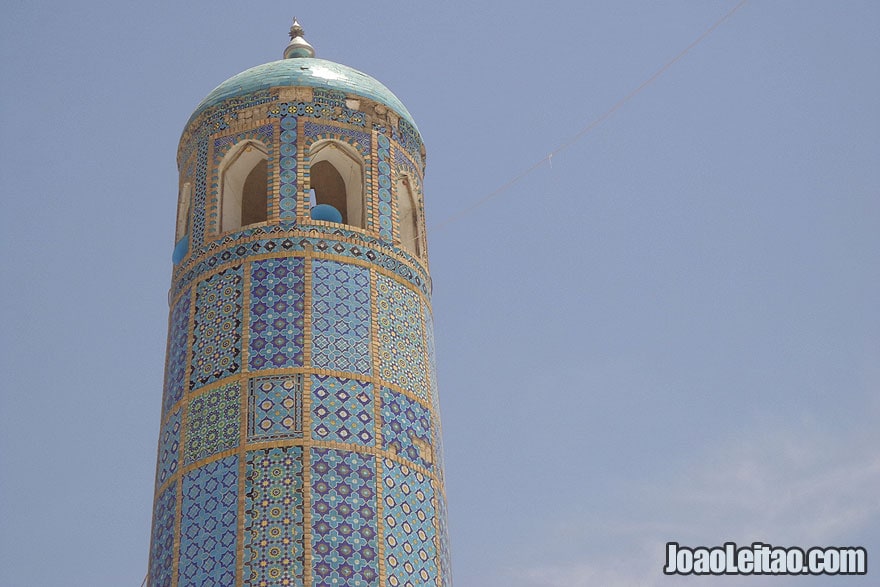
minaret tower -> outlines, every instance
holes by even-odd
[[[424,147],[415,122],[399,99],[374,78],[343,65],[317,58],[295,19],[283,59],[252,68],[224,81],[200,103],[184,128],[178,151],[179,191],[166,365],[154,503],[148,585],[173,587],[238,586],[450,586],[442,458],[423,200]]]

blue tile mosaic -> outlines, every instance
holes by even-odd
[[[313,263],[312,294],[313,305],[312,318],[312,365],[320,368],[371,375],[372,367],[370,348],[370,289],[369,270],[359,266],[316,258]]]
[[[304,125],[304,132],[306,137],[310,139],[315,139],[329,137],[343,140],[357,149],[365,158],[369,157],[371,146],[370,133],[333,125],[327,125],[314,123],[307,121]]]
[[[374,407],[372,383],[329,376],[313,375],[311,389],[311,406],[312,438],[316,440],[342,442],[370,446],[374,445]]]
[[[192,181],[194,177],[195,163],[197,156],[193,155],[197,152],[198,143],[208,134],[203,130],[199,130],[189,135],[185,134],[181,141],[178,151],[178,159],[179,168],[185,170],[181,177],[186,177],[186,181]]]
[[[172,583],[172,563],[173,559],[175,512],[176,508],[177,482],[172,482],[158,497],[154,506],[149,571],[149,587],[170,587]]]
[[[395,149],[394,154],[394,164],[399,173],[404,173],[408,175],[421,186],[421,173],[419,172],[410,158],[407,152],[401,149]]]
[[[417,130],[414,126],[404,119],[400,119],[397,128],[393,134],[393,138],[404,148],[418,161],[422,161],[421,152],[423,145],[419,134]]]
[[[192,196],[192,233],[190,241],[191,250],[195,250],[203,244],[205,239],[206,219],[205,214],[206,212],[207,190],[208,143],[206,138],[198,141],[195,190]]]
[[[433,458],[431,451],[431,422],[430,413],[426,407],[402,394],[387,388],[382,388],[382,405],[381,409],[382,421],[382,435],[384,448],[414,463],[426,468],[432,468]]]
[[[389,459],[383,459],[384,485],[383,489],[385,553],[387,578],[387,584],[392,586],[415,585],[425,585],[437,577],[437,554],[434,524],[435,514],[434,491],[429,479],[418,471]]]
[[[250,586],[303,585],[304,571],[303,526],[303,472],[301,447],[277,447],[264,450],[248,452],[246,468],[244,539],[244,574],[245,584]]]
[[[291,221],[296,220],[297,209],[297,116],[289,115],[281,118],[279,174],[280,185],[279,208],[279,219]]]
[[[315,587],[347,587],[378,586],[378,560],[376,498],[376,476],[375,457],[359,453],[328,449],[312,449],[311,456],[313,579]]]
[[[241,266],[226,268],[202,281],[197,286],[195,303],[196,309],[194,328],[194,345],[191,366],[190,388],[194,389],[238,372],[240,368],[240,347],[242,308],[241,302],[242,294],[241,284],[242,280]]]
[[[180,442],[181,420],[182,409],[177,409],[162,426],[160,433],[158,460],[156,478],[156,488],[157,490],[178,470]]]
[[[440,554],[439,558],[440,572],[440,587],[452,587],[452,581],[451,550],[449,539],[446,508],[446,499],[442,494],[438,494],[437,497],[439,516],[439,537]]]
[[[203,587],[207,585],[217,585],[230,586],[235,584],[238,475],[238,457],[233,455],[202,466],[184,475],[182,490],[179,569],[178,587]]]
[[[168,352],[164,383],[162,417],[164,417],[174,404],[178,402],[183,396],[185,372],[186,367],[190,309],[192,297],[191,290],[187,290],[172,307],[169,323]]]
[[[390,242],[392,239],[392,218],[393,214],[392,207],[390,168],[390,141],[384,134],[377,134],[377,141],[378,148],[377,153],[378,163],[377,167],[378,193],[379,227],[380,237],[384,240]]]
[[[430,295],[431,286],[429,277],[422,266],[401,261],[410,257],[398,249],[393,255],[386,251],[387,244],[366,235],[340,227],[322,230],[324,237],[290,237],[287,227],[280,225],[250,227],[239,232],[228,234],[206,245],[201,255],[179,264],[172,284],[172,296],[176,295],[206,272],[225,263],[246,259],[253,256],[282,252],[301,252],[308,249],[368,261],[395,274],[426,295]],[[356,243],[345,241],[341,239],[354,239]]]
[[[278,95],[266,89],[255,89],[256,91],[248,92],[242,95],[241,88],[237,88],[239,95],[233,95],[226,92],[212,100],[205,99],[191,116],[187,124],[187,128],[198,118],[202,119],[199,128],[206,131],[215,132],[225,130],[229,125],[229,120],[237,120],[239,111],[247,108],[278,101]]]
[[[429,383],[431,391],[433,418],[431,418],[431,433],[434,461],[434,466],[432,470],[438,477],[442,488],[445,473],[444,452],[439,416],[440,412],[436,369],[435,362],[435,351],[433,317],[429,309],[425,305],[424,310],[424,321],[426,328],[426,338],[428,349],[429,371]],[[451,549],[447,522],[446,497],[440,492],[436,492],[436,500],[438,511],[439,575],[440,587],[452,587]]]
[[[241,408],[240,387],[238,382],[232,382],[199,395],[190,400],[187,413],[184,461],[187,465],[221,452],[238,446],[240,439],[240,418]]]
[[[214,140],[214,165],[218,164],[225,154],[235,145],[248,140],[254,140],[258,141],[271,152],[274,139],[274,130],[272,124],[266,124],[255,128],[231,135],[219,137]]]
[[[287,438],[299,438],[303,436],[302,427],[302,397],[303,387],[301,374],[282,375],[257,377],[249,380],[248,415],[248,439],[254,441]]]
[[[380,376],[385,381],[396,384],[424,400],[429,400],[429,391],[426,378],[425,352],[423,335],[421,302],[416,293],[384,275],[378,275],[377,280],[377,306]]]
[[[252,94],[279,86],[299,86],[348,92],[367,97],[386,105],[408,120],[413,120],[406,108],[395,95],[382,84],[370,76],[344,65],[318,58],[298,58],[296,59],[283,59],[253,67],[230,78],[218,86],[204,99],[190,119],[190,123],[203,112],[226,104],[229,99],[238,100],[249,99]]]
[[[270,107],[266,116],[273,117],[294,116],[330,120],[360,126],[365,126],[365,117],[364,113],[352,110],[345,107],[336,107],[317,101],[299,102],[281,103]]]
[[[299,366],[303,365],[304,289],[304,263],[302,258],[282,258],[257,261],[252,264],[250,298],[250,313],[249,366],[252,370]]]
[[[426,330],[426,339],[428,351],[428,379],[431,401],[431,408],[434,415],[431,424],[431,436],[433,440],[434,471],[440,478],[442,483],[445,470],[444,459],[444,449],[439,417],[440,411],[439,398],[435,357],[434,320],[430,310],[426,304],[423,309],[423,317]]]

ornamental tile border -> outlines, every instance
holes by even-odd
[[[393,273],[408,282],[425,296],[430,297],[430,281],[425,271],[417,263],[409,264],[399,259],[406,257],[397,252],[390,254],[383,252],[384,245],[373,247],[368,244],[369,240],[359,233],[351,233],[364,243],[336,240],[333,236],[348,238],[344,233],[351,232],[340,229],[323,237],[309,236],[302,230],[291,231],[281,226],[269,226],[248,229],[211,243],[185,266],[182,262],[175,273],[170,294],[172,299],[193,282],[209,271],[228,262],[242,260],[258,255],[313,251],[322,252],[372,263]],[[271,233],[284,233],[272,238]]]

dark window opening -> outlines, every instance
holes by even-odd
[[[342,216],[342,223],[348,224],[347,201],[346,187],[343,178],[334,166],[329,161],[319,161],[311,167],[310,174],[311,186],[315,193],[315,204],[329,204],[338,210]]]
[[[244,183],[242,196],[241,213],[241,226],[264,222],[268,220],[267,204],[268,182],[268,163],[266,159],[261,159],[249,173]]]

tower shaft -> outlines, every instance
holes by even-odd
[[[178,154],[180,174],[177,227],[150,557],[149,584],[159,586],[248,585],[450,585],[442,457],[422,192],[425,153],[416,125],[398,99],[377,81],[350,68],[309,56],[298,29],[287,59],[255,67],[224,82],[200,104],[184,130]]]

